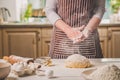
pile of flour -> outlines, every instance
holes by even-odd
[[[91,78],[93,80],[120,80],[120,69],[115,65],[111,65],[113,64],[109,65],[106,65],[100,68],[99,68],[96,70],[91,74],[90,74],[89,78]]]

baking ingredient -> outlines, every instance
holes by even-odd
[[[53,76],[53,72],[54,74],[53,70],[45,70],[45,74],[47,78],[52,78]]]
[[[53,66],[52,61],[50,57],[39,57],[41,58],[37,58],[34,62],[39,63],[43,66],[50,66],[48,67]]]
[[[19,62],[27,62],[28,63],[33,61],[33,59],[31,58],[27,58],[14,55],[9,55],[11,56],[5,56],[2,58],[12,64]]]
[[[41,76],[45,76],[45,71],[43,70],[38,69],[35,71],[36,75]]]
[[[90,74],[89,78],[93,80],[120,80],[120,70],[116,65],[110,64],[108,65],[106,65],[100,68],[99,68],[96,70],[91,74]]]
[[[79,54],[75,54],[68,56],[68,57],[65,61],[65,66],[69,68],[86,68],[91,66],[91,64],[88,58],[85,57]]]
[[[18,76],[16,72],[12,71],[10,73],[5,80],[18,80]]]
[[[16,62],[18,63],[14,63],[11,67],[11,70],[17,73],[18,76],[30,75],[34,73],[32,72],[34,72],[42,66],[38,63],[32,63],[32,62],[28,64],[26,63],[28,62]]]

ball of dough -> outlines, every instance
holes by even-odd
[[[88,59],[85,57],[79,54],[75,54],[68,56],[68,57],[65,61],[65,66],[69,68],[86,68],[91,66],[91,64],[89,60],[90,59]]]

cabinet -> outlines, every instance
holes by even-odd
[[[37,28],[4,28],[3,31],[3,37],[4,35],[3,40],[3,47],[4,55],[8,55],[8,56],[13,54],[14,55],[26,57],[31,57],[35,58],[39,56],[41,56],[41,40],[40,42],[41,38],[41,30]]]
[[[14,55],[26,57],[32,57],[34,58],[42,56],[48,56],[49,51],[50,47],[50,43],[52,32],[52,25],[19,25],[12,25],[8,26],[5,25],[1,26],[0,24],[0,58],[1,58],[6,55],[8,55],[8,56],[13,54]],[[98,30],[100,38],[100,42],[103,54],[105,58],[120,58],[120,29],[120,25],[101,25],[103,26],[99,26]]]
[[[48,56],[49,51],[50,47],[50,43],[52,31],[52,28],[42,28],[42,56]]]
[[[2,58],[2,29],[0,29],[0,58]]]
[[[119,58],[120,58],[120,26],[118,27],[113,27],[115,26],[108,28],[108,37],[109,35],[108,44],[108,53],[109,53],[108,57]]]
[[[102,50],[102,51],[104,58],[108,57],[108,49],[107,44],[108,46],[107,39],[108,41],[107,32],[107,27],[99,27],[98,31],[99,33],[100,38],[99,36],[100,40],[100,42]]]

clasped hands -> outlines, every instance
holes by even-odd
[[[83,26],[75,28],[70,28],[70,29],[66,31],[67,37],[72,40],[74,44],[77,43],[78,43],[85,40],[87,37],[88,39],[88,37],[90,33],[90,32],[87,28],[87,26],[86,28],[84,24]]]

